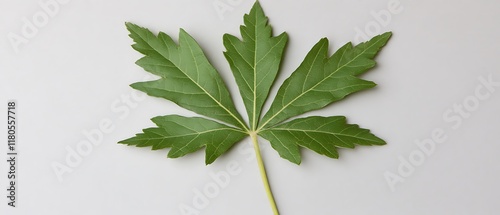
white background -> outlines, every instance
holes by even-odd
[[[32,215],[181,214],[179,207],[183,204],[197,209],[201,214],[224,215],[271,214],[255,161],[247,150],[248,138],[209,167],[204,165],[204,153],[198,152],[179,159],[166,159],[167,150],[155,151],[115,144],[120,140],[127,138],[152,124],[148,119],[158,115],[174,114],[194,115],[165,100],[148,97],[128,107],[121,99],[135,92],[128,85],[143,79],[147,73],[133,63],[141,56],[133,50],[123,22],[130,21],[157,31],[161,30],[176,38],[181,27],[195,37],[234,93],[238,91],[223,55],[222,35],[227,32],[236,35],[244,13],[250,11],[253,1],[197,0],[168,0],[121,1],[73,0],[61,5],[58,10],[28,43],[19,45],[17,54],[8,38],[9,33],[22,36],[23,19],[32,20],[34,15],[44,11],[38,4],[47,0],[26,1],[0,0],[0,113],[6,114],[7,99],[17,99],[19,122],[18,200],[15,210],[7,206],[7,163],[0,158],[0,214]],[[400,0],[399,13],[392,13],[387,23],[377,21],[372,12],[388,11],[388,0],[278,1],[261,0],[276,34],[287,30],[290,38],[278,85],[296,68],[309,49],[322,37],[330,38],[332,51],[349,41],[356,40],[357,29],[366,33],[365,26],[372,26],[367,33],[393,31],[393,37],[377,58],[378,66],[362,77],[377,82],[376,88],[352,96],[323,110],[310,113],[316,115],[346,115],[349,122],[361,125],[387,141],[388,145],[380,147],[359,147],[354,150],[341,150],[341,160],[334,160],[302,149],[303,163],[297,166],[283,159],[262,139],[261,144],[272,187],[281,213],[285,215],[320,214],[339,214],[346,215],[377,214],[384,215],[497,214],[500,209],[500,155],[500,87],[495,87],[492,93],[483,88],[481,93],[489,93],[489,99],[479,100],[460,124],[443,120],[443,115],[454,106],[467,101],[474,106],[475,89],[482,84],[477,78],[500,80],[500,28],[500,4],[493,1],[422,1]],[[67,150],[76,148],[79,142],[87,139],[83,132],[98,129],[102,119],[113,121],[113,131],[104,134],[102,142],[59,180],[52,167],[54,163],[66,164]],[[400,182],[391,187],[384,176],[388,171],[397,174],[401,161],[421,152],[414,141],[431,138],[435,129],[442,129],[447,139],[435,145],[435,150]],[[210,175],[224,170],[229,162],[238,164],[241,173],[231,176],[229,185],[219,191],[205,208],[197,208],[192,202],[196,191],[214,182]],[[1,119],[1,138],[0,157],[6,157],[6,122]],[[222,13],[214,9],[217,2],[231,9]],[[239,111],[244,109],[239,96],[233,93]],[[128,114],[112,109],[113,106],[128,109]]]

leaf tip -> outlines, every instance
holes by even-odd
[[[173,155],[175,154],[171,152],[173,152],[171,149],[167,155],[167,158],[176,158],[179,156]]]
[[[179,31],[179,35],[189,35],[184,28],[180,28]]]
[[[125,25],[128,31],[132,33],[134,30],[134,29],[141,28],[141,27],[131,22],[125,22]]]
[[[209,159],[211,158],[206,157],[205,161],[205,165],[207,166],[212,164],[215,160],[213,159]]]
[[[150,120],[157,125],[161,124],[159,123],[162,122],[165,117],[166,116],[156,116],[150,119]],[[175,117],[178,115],[167,115],[170,117],[174,116]]]
[[[286,40],[284,41],[288,41],[288,33],[285,31],[283,32],[277,36],[275,37],[280,38],[282,37]]]
[[[377,40],[381,41],[381,45],[384,46],[392,36],[392,32],[390,31],[388,32],[386,32],[377,36],[374,37],[370,40],[377,41]]]
[[[380,35],[383,39],[383,41],[384,39],[386,43],[392,36],[392,32],[391,31],[387,31],[389,32],[386,32]]]
[[[137,90],[141,90],[142,91],[141,89],[143,89],[143,87],[141,83],[142,82],[135,82],[137,83],[133,83],[129,85],[130,87]]]
[[[380,138],[375,136],[376,140],[376,141],[373,142],[373,145],[386,145],[387,143],[386,141]]]
[[[133,144],[131,142],[134,137],[133,137],[131,138],[130,138],[118,141],[117,144],[129,145],[129,146]]]
[[[290,157],[282,156],[280,153],[280,157],[284,159],[289,161],[290,162],[299,166],[300,166],[301,162],[302,161],[300,156],[296,157]]]
[[[252,7],[252,10],[257,9],[263,10],[262,9],[261,5],[259,1],[259,0],[256,0]]]

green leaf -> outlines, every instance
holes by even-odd
[[[349,43],[340,48],[334,55],[328,58],[328,40],[325,38],[320,40],[307,55],[301,64],[283,84],[278,91],[277,95],[270,108],[261,121],[264,122],[258,127],[263,128],[270,127],[285,120],[312,110],[320,109],[334,102],[342,99],[348,95],[361,90],[375,87],[375,83],[354,77],[360,74],[375,66],[375,62],[372,60],[378,52],[386,43],[392,34],[389,32],[375,37],[369,41],[361,44],[354,47]]]
[[[276,37],[272,37],[272,28],[268,23],[268,19],[265,15],[258,1],[249,13],[244,16],[244,21],[245,25],[240,27],[240,31],[242,36],[242,41],[236,37],[225,33],[223,39],[224,45],[227,50],[224,54],[230,65],[244,102],[250,123],[250,128],[255,130],[258,122],[263,104],[267,98],[272,85],[278,72],[284,49],[288,39],[285,32]]]
[[[348,43],[337,50],[331,57],[328,53],[329,45],[328,39],[324,38],[319,40],[308,53],[300,65],[280,87],[267,112],[261,118],[262,109],[279,70],[288,38],[285,32],[275,37],[259,2],[256,2],[250,12],[244,16],[244,25],[240,26],[241,39],[229,34],[224,35],[223,42],[226,49],[224,53],[237,83],[250,122],[245,122],[236,110],[230,94],[218,71],[211,65],[200,47],[193,38],[181,29],[178,44],[169,36],[161,31],[156,35],[147,29],[130,23],[126,24],[134,43],[132,48],[145,55],[135,63],[147,71],[160,77],[158,80],[135,83],[130,86],[152,96],[164,98],[201,115],[221,122],[199,117],[164,116],[152,119],[158,127],[144,129],[142,133],[120,142],[125,144],[156,149],[170,148],[168,157],[179,157],[205,147],[207,155],[206,160],[207,164],[211,163],[235,143],[249,134],[256,144],[256,135],[266,138],[280,155],[294,163],[300,164],[300,147],[305,147],[332,158],[338,158],[338,147],[351,148],[356,144],[363,145],[380,145],[385,143],[367,130],[354,125],[347,125],[344,117],[315,117],[301,118],[286,122],[286,120],[312,110],[320,109],[355,92],[374,87],[375,83],[356,77],[375,66],[374,58],[391,36],[390,32],[376,36],[369,41],[355,46]]]
[[[142,91],[152,96],[164,98],[169,100],[187,109],[202,115],[213,118],[232,125],[242,128],[247,128],[236,108],[235,108],[229,92],[225,84],[219,74],[209,62],[200,47],[191,36],[181,29],[179,36],[179,46],[167,34],[160,32],[157,37],[149,30],[130,23],[125,24],[130,32],[130,37],[134,39],[135,43],[132,47],[146,56],[135,62],[140,66],[150,73],[160,76],[159,80],[135,83],[130,86],[136,89]]]
[[[238,129],[234,128],[206,119],[198,117],[186,117],[174,115],[168,115],[154,118],[151,120],[159,127],[143,129],[143,133],[138,134],[134,137],[119,142],[121,143],[141,147],[152,146],[154,150],[166,148],[172,148],[167,155],[171,158],[177,158],[196,151],[205,146],[206,148],[206,164],[210,164],[235,144],[248,135],[248,134]]]
[[[152,118],[157,127],[147,128],[134,137],[119,142],[140,147],[150,147],[154,150],[169,148],[168,157],[177,158],[196,151],[205,147],[206,157],[205,163],[209,165],[247,135],[251,137],[264,185],[274,214],[280,215],[268,182],[260,151],[257,135],[267,139],[280,156],[296,164],[301,164],[300,148],[306,148],[331,158],[339,158],[338,148],[353,148],[357,145],[385,145],[384,141],[358,125],[346,123],[346,118],[342,116],[334,116],[328,117],[314,116],[285,121],[309,111],[320,109],[353,93],[374,87],[375,83],[357,77],[375,66],[374,58],[391,36],[390,32],[376,36],[369,41],[353,47],[351,43],[344,45],[331,56],[328,55],[329,43],[327,38],[320,39],[308,53],[300,65],[280,87],[268,111],[263,114],[262,110],[279,70],[288,38],[286,32],[274,37],[271,28],[258,0],[248,14],[244,16],[244,24],[240,28],[241,39],[229,34],[224,34],[223,43],[226,49],[224,53],[239,89],[249,119],[246,123],[237,111],[227,88],[219,73],[210,63],[196,41],[181,28],[178,45],[170,36],[162,32],[156,35],[147,29],[130,23],[125,23],[134,42],[132,48],[145,55],[135,63],[147,71],[160,77],[158,80],[135,83],[130,86],[151,96],[164,98],[208,118],[170,115]]]
[[[311,117],[296,119],[262,131],[259,134],[264,138],[270,141],[272,147],[278,151],[280,156],[296,164],[300,164],[301,158],[299,150],[299,146],[308,148],[320,154],[333,158],[339,158],[337,148],[354,148],[355,144],[362,145],[384,145],[386,142],[370,133],[369,130],[360,128],[356,125],[346,124],[346,118],[342,116],[322,117],[316,115]]]

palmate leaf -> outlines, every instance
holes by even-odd
[[[159,118],[152,119],[159,127],[146,129],[135,137],[119,142],[140,147],[150,146],[154,149],[171,148],[168,157],[179,157],[206,146],[207,164],[211,163],[231,146],[242,139],[241,134],[249,135],[253,133],[267,139],[282,157],[296,164],[300,163],[300,147],[305,147],[332,158],[338,158],[337,147],[352,148],[355,140],[360,145],[381,145],[385,143],[366,130],[354,125],[347,125],[344,118],[334,117],[311,117],[282,123],[286,120],[312,110],[320,109],[355,92],[374,87],[375,83],[355,77],[375,66],[373,59],[391,36],[390,32],[379,35],[366,42],[353,47],[351,43],[344,45],[331,56],[328,55],[328,39],[324,38],[314,45],[300,65],[281,86],[268,111],[260,118],[263,106],[279,69],[287,39],[286,32],[273,38],[271,27],[259,3],[256,2],[249,13],[244,16],[244,25],[239,28],[243,40],[228,34],[223,36],[224,45],[227,50],[224,54],[231,68],[244,102],[250,123],[246,124],[235,108],[229,92],[218,72],[209,62],[200,47],[192,37],[181,28],[178,45],[171,37],[162,32],[156,35],[147,29],[131,23],[125,23],[134,42],[133,48],[146,56],[135,62],[147,71],[160,77],[158,80],[135,83],[130,86],[150,95],[167,99],[185,108],[205,116],[228,124],[228,126],[208,119],[184,117],[186,126],[195,124],[206,123],[210,132],[206,132],[201,129],[185,130],[181,127],[158,123]],[[365,138],[364,142],[352,137],[348,138],[340,134],[352,131],[360,132],[360,138]],[[311,131],[329,128],[330,135]],[[161,119],[180,120],[179,116],[165,116]],[[206,141],[206,135],[212,135],[211,142]],[[174,138],[175,135],[187,135],[190,137]],[[222,128],[216,132],[209,128]],[[225,132],[231,133],[228,138]]]
[[[159,127],[144,129],[144,133],[120,142],[141,147],[150,146],[154,149],[171,148],[168,157],[179,157],[197,150],[206,145],[207,163],[211,163],[232,145],[242,139],[241,135],[254,133],[268,139],[281,156],[296,164],[300,163],[299,145],[333,158],[338,158],[337,147],[352,148],[355,142],[362,145],[383,145],[384,141],[356,125],[347,125],[343,117],[311,117],[282,123],[286,120],[309,111],[322,108],[355,92],[374,87],[375,83],[355,77],[375,66],[373,59],[391,36],[390,32],[379,35],[366,42],[353,47],[350,42],[328,57],[328,39],[322,38],[308,53],[301,64],[281,86],[269,109],[259,121],[261,111],[279,68],[287,38],[285,33],[275,37],[260,4],[256,2],[249,14],[244,17],[245,25],[240,28],[243,40],[228,34],[224,35],[224,45],[227,50],[224,54],[230,65],[244,101],[250,123],[247,125],[236,110],[228,90],[216,69],[210,64],[196,41],[181,28],[178,45],[169,36],[161,31],[157,36],[147,29],[131,23],[126,24],[135,43],[132,47],[146,56],[135,62],[147,71],[159,76],[159,80],[135,83],[130,86],[152,96],[161,97],[174,102],[180,106],[205,116],[227,123],[229,126],[207,119],[175,116],[167,116],[152,119]],[[183,129],[195,125],[201,125],[205,123],[207,129]],[[359,132],[359,136],[345,136],[343,132]],[[207,135],[211,137],[210,141],[202,141]],[[315,138],[323,132],[330,134]],[[173,126],[174,121],[178,121],[178,126]],[[161,119],[169,123],[159,123]],[[223,133],[228,131],[230,138]],[[215,152],[213,147],[220,149]]]
[[[222,38],[226,50],[224,54],[229,64],[243,100],[249,121],[245,122],[234,106],[231,95],[217,70],[210,63],[196,41],[181,28],[177,44],[170,36],[162,32],[156,35],[147,29],[131,23],[125,23],[134,42],[132,48],[145,55],[135,63],[147,71],[158,76],[159,80],[135,83],[130,86],[152,96],[164,98],[205,117],[189,117],[170,115],[152,118],[157,127],[143,129],[143,132],[119,143],[141,147],[150,147],[154,150],[169,148],[168,157],[177,158],[204,148],[206,153],[205,164],[210,164],[227,151],[235,144],[247,136],[251,137],[266,190],[275,214],[279,214],[270,189],[256,136],[267,139],[280,156],[296,164],[301,164],[300,148],[306,148],[331,158],[339,158],[338,148],[353,148],[357,145],[385,145],[384,141],[356,124],[347,124],[345,116],[314,116],[289,120],[309,111],[320,109],[356,92],[374,87],[375,83],[357,77],[375,66],[374,58],[391,36],[390,32],[379,35],[366,42],[354,46],[349,42],[329,57],[328,50],[328,39],[323,38],[309,51],[300,65],[280,87],[267,112],[262,110],[279,70],[288,37],[285,33],[273,37],[271,26],[259,3],[256,1],[249,14],[244,16],[244,24],[240,28],[241,38],[227,34]]]

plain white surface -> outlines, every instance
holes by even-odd
[[[15,53],[8,39],[9,32],[21,34],[24,18],[31,19],[42,8],[37,4],[47,0],[31,1],[1,0],[0,15],[0,102],[0,113],[6,113],[6,99],[16,99],[19,104],[19,185],[17,208],[6,207],[6,162],[0,163],[0,214],[36,215],[181,214],[179,207],[184,204],[191,207],[195,192],[213,184],[212,174],[225,170],[228,163],[236,163],[241,173],[231,176],[229,184],[219,191],[206,207],[198,210],[200,214],[231,215],[271,214],[255,161],[248,150],[249,138],[211,165],[204,166],[204,153],[199,152],[179,159],[166,159],[166,152],[118,145],[117,141],[129,137],[152,124],[148,118],[171,113],[193,115],[165,100],[149,97],[126,106],[121,100],[135,92],[128,85],[143,79],[147,73],[133,63],[141,56],[133,50],[123,22],[128,21],[175,36],[181,26],[198,41],[234,93],[237,89],[223,55],[222,36],[226,32],[236,35],[244,13],[249,11],[253,1],[196,0],[184,1],[119,1],[73,0],[61,6],[59,12]],[[498,214],[500,195],[500,157],[497,153],[500,149],[500,87],[479,103],[455,130],[442,116],[453,106],[472,99],[482,77],[500,81],[500,30],[497,23],[500,18],[500,4],[493,1],[418,1],[400,0],[402,11],[391,18],[379,31],[393,31],[394,36],[377,58],[378,66],[362,77],[377,82],[376,88],[352,96],[323,110],[309,113],[323,115],[346,115],[349,122],[361,125],[387,141],[388,145],[381,147],[359,147],[354,150],[341,150],[341,160],[333,160],[302,149],[303,161],[299,167],[283,159],[262,139],[263,153],[273,191],[283,215],[322,214],[358,215],[363,214],[398,215],[446,214],[461,215],[481,215]],[[332,51],[349,41],[355,40],[358,27],[362,32],[369,23],[378,23],[371,13],[387,9],[389,0],[279,1],[261,0],[276,34],[287,30],[290,38],[278,85],[292,72],[315,42],[324,37],[330,38]],[[113,121],[113,131],[104,135],[103,142],[59,181],[51,166],[55,161],[64,165],[68,147],[74,149],[86,136],[82,133],[98,128],[102,119]],[[399,158],[406,159],[420,150],[413,141],[430,138],[434,129],[442,129],[447,138],[401,183],[397,183],[393,192],[383,174],[389,171],[398,174]],[[229,10],[221,14],[213,7],[217,4],[227,6]],[[236,92],[234,96],[239,110],[243,110],[242,102]],[[128,115],[111,107],[128,107]],[[0,146],[0,157],[5,155],[7,146]],[[0,136],[4,141],[6,131],[1,131]]]

